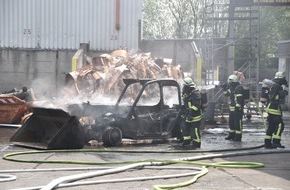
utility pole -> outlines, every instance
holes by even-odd
[[[227,64],[227,76],[233,74],[234,68],[234,50],[235,52],[234,46],[234,42],[235,36],[234,32],[235,24],[233,17],[234,19],[235,6],[233,2],[233,0],[231,0],[229,6],[229,20],[228,29],[227,44],[232,44],[228,46]]]

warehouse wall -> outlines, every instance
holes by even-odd
[[[121,48],[137,50],[142,33],[142,0],[39,0],[0,0],[0,92],[8,91],[14,88],[22,88],[23,85],[33,87],[37,95],[55,96],[64,83],[65,73],[71,72],[71,62],[72,58],[82,43],[89,44],[90,51],[109,52]]]
[[[52,50],[67,49],[78,49],[80,43],[89,43],[92,50],[103,51],[109,51],[121,48],[137,49],[141,33],[142,7],[142,0],[50,0],[0,0],[0,48],[23,48]]]
[[[65,73],[71,72],[71,61],[73,54],[74,56],[75,51],[61,50],[56,51],[34,50],[5,49],[0,49],[0,92],[8,91],[14,88],[20,89],[24,86],[33,87],[39,97],[51,97],[56,96],[58,91],[64,83]]]

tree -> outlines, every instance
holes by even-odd
[[[152,0],[144,0],[143,13],[143,37],[149,39],[164,39],[171,38],[172,36],[173,31],[172,27],[173,23],[172,21],[174,20],[170,13],[166,0],[158,0],[160,1]]]
[[[263,7],[261,10],[261,23],[260,27],[261,35],[260,33],[261,49],[261,55],[260,53],[261,61],[261,65],[265,67],[271,67],[275,65],[277,65],[277,59],[271,59],[272,55],[276,53],[277,49],[277,42],[283,40],[289,40],[290,38],[290,24],[289,26],[290,18],[290,7]]]
[[[202,29],[203,29],[204,16],[203,11],[204,11],[203,7],[204,1],[202,0],[161,0],[157,1],[153,0],[144,0],[144,7],[143,20],[144,32],[143,34],[144,38],[149,38],[164,39],[169,38],[174,39],[195,38],[199,38],[203,33]]]
[[[229,3],[229,0],[148,0],[144,0],[143,23],[144,28],[143,33],[143,37],[148,39],[189,39],[206,38],[209,34],[214,37],[227,37],[228,22],[223,20],[211,22],[208,18],[223,17],[228,16],[227,7],[221,4]],[[279,7],[260,7],[260,66],[263,67],[272,66],[276,64],[277,60],[270,59],[269,55],[275,54],[277,49],[277,41],[286,40],[290,40],[290,27],[289,23],[290,19],[290,7],[281,6]],[[236,50],[236,66],[241,66],[247,58],[253,57],[253,53],[250,47],[251,45],[250,40],[244,40],[239,42],[239,46]],[[248,36],[249,23],[241,22],[235,27],[236,38],[243,38]],[[214,13],[211,7],[213,1],[217,7]],[[244,60],[238,59],[238,57],[245,58]]]

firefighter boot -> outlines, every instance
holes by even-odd
[[[273,149],[276,148],[272,146],[271,139],[265,139],[264,142],[264,148],[269,149]]]
[[[183,143],[184,140],[183,137],[181,137],[177,139],[178,144],[179,143]]]
[[[200,142],[192,141],[190,145],[191,145],[191,147],[195,149],[196,148],[200,148],[201,147],[201,143]]]
[[[190,145],[191,140],[184,140],[181,144],[182,147],[188,147],[186,146]]]
[[[234,141],[241,141],[242,137],[242,134],[235,134],[235,136],[233,140]]]
[[[231,132],[230,132],[226,138],[225,136],[225,140],[233,140],[235,137],[235,133]]]
[[[272,147],[277,148],[285,148],[285,146],[281,145],[281,140],[279,139],[274,139],[273,137],[273,142]]]

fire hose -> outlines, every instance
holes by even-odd
[[[99,171],[76,175],[62,177],[54,180],[45,186],[41,187],[34,187],[18,189],[19,190],[44,189],[52,189],[58,187],[67,187],[80,185],[84,185],[106,183],[131,181],[146,180],[146,178],[134,178],[97,181],[83,182],[70,182],[90,177],[101,175],[106,175],[126,171],[129,169],[138,168],[142,168],[146,166],[159,166],[171,164],[175,164],[198,165],[203,167],[197,172],[193,172],[186,174],[177,174],[181,176],[184,176],[197,174],[191,180],[182,183],[170,185],[154,185],[154,189],[159,190],[171,188],[171,189],[184,186],[187,186],[193,183],[200,177],[207,173],[207,167],[216,167],[239,168],[257,168],[265,166],[261,163],[251,162],[223,162],[213,163],[195,162],[199,160],[219,158],[238,156],[249,155],[265,154],[276,153],[289,153],[290,150],[258,150],[212,154],[199,156],[182,158],[169,160],[161,159],[139,160],[135,161],[113,162],[99,162],[56,160],[41,160],[17,159],[12,157],[19,155],[37,154],[48,153],[60,153],[83,152],[114,152],[118,153],[122,152],[129,153],[144,153],[144,151],[131,151],[125,150],[126,151],[116,150],[94,150],[90,149],[86,150],[80,150],[74,151],[70,150],[44,151],[35,151],[19,152],[7,154],[2,157],[6,160],[21,162],[38,163],[55,163],[78,164],[101,165],[130,164],[128,165],[115,168],[108,168],[102,171]],[[199,151],[192,150],[190,151],[168,151],[166,153],[195,152],[218,152],[222,150]],[[179,177],[175,175],[171,176],[161,176],[149,177],[150,180],[155,179],[177,177]],[[167,151],[145,151],[147,153],[164,153]],[[263,146],[258,146],[254,148],[260,148]],[[253,150],[253,147],[248,148]],[[243,148],[244,151],[247,148]]]

